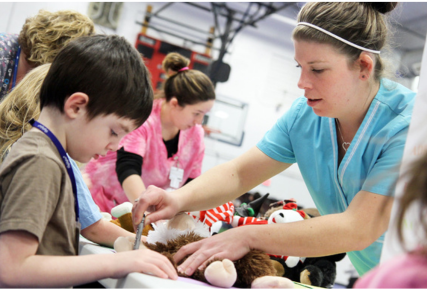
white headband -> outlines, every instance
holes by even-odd
[[[300,22],[296,25],[302,25],[311,27],[316,29],[338,40],[345,43],[358,49],[376,54],[380,54],[380,51],[374,50],[369,49],[358,45],[353,43],[338,36],[322,28],[317,26],[310,23],[304,22]]]

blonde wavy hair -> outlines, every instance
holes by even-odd
[[[90,18],[76,11],[66,10],[54,12],[50,12],[45,10],[40,10],[38,14],[33,17],[27,18],[19,35],[18,42],[22,51],[26,56],[27,62],[35,67],[47,63],[51,63],[60,50],[73,39],[83,36],[88,36],[95,33],[95,29],[94,24]]]
[[[0,104],[0,164],[11,147],[22,135],[32,127],[28,122],[33,118],[38,119],[40,112],[40,103],[39,96],[41,87],[44,79],[50,67],[50,64],[44,64],[30,71]]]

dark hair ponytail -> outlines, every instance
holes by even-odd
[[[375,10],[382,14],[385,14],[390,12],[394,10],[398,4],[398,2],[359,2],[363,5],[365,5],[371,7]]]
[[[196,103],[215,99],[215,94],[214,87],[210,79],[205,74],[200,71],[191,69],[181,70],[188,66],[190,62],[189,59],[177,53],[169,53],[165,58],[162,64],[162,67],[169,76],[164,84],[164,96],[168,102],[173,96],[177,99],[180,106],[191,105]]]

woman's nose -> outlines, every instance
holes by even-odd
[[[303,89],[303,90],[311,88],[311,85],[308,78],[305,74],[306,73],[301,72],[300,77],[298,83],[298,88]]]

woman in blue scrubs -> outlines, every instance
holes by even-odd
[[[266,180],[297,163],[313,200],[322,216],[301,222],[260,226],[243,226],[184,247],[175,255],[175,262],[189,254],[193,254],[179,268],[189,274],[211,257],[238,259],[252,248],[279,255],[313,257],[346,252],[361,276],[379,263],[384,235],[388,226],[394,188],[397,178],[411,116],[415,93],[395,82],[384,78],[381,52],[386,42],[387,30],[383,14],[394,9],[396,3],[332,2],[307,3],[298,14],[298,24],[293,33],[296,61],[301,70],[298,87],[304,90],[304,97],[299,98],[257,145],[241,156],[229,162],[213,168],[187,185],[171,194],[150,186],[134,207],[134,222],[140,222],[142,213],[151,205],[157,210],[148,217],[150,222],[168,218],[181,211],[193,211],[211,208],[236,198]]]

